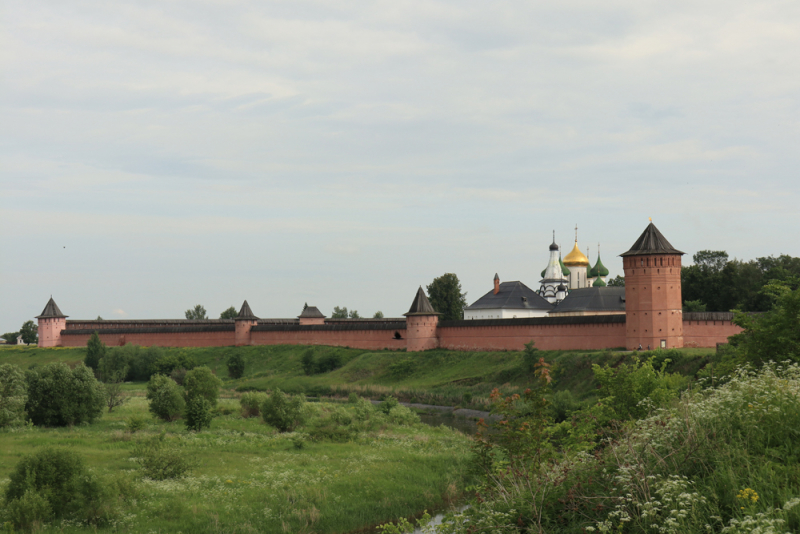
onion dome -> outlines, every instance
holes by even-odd
[[[592,285],[594,287],[605,287],[608,285],[599,277],[598,276]]]
[[[590,277],[608,276],[609,272],[607,268],[603,265],[601,260],[599,254],[598,255],[597,261],[591,272]]]
[[[559,284],[559,285],[557,288],[557,292],[566,292],[567,290],[567,289],[563,284]]]
[[[544,269],[541,273],[541,278],[544,278],[545,277],[546,269]]]
[[[561,259],[562,258],[559,258],[559,262],[561,267],[562,273],[562,275],[568,277],[571,273],[567,267],[565,265]]]
[[[566,266],[584,266],[589,267],[590,265],[588,258],[579,250],[578,245],[576,240],[573,250],[563,259],[563,264]]]

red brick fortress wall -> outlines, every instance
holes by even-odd
[[[731,322],[733,317],[733,313],[709,312],[688,312],[683,314],[684,347],[715,347],[719,343],[728,343],[728,337],[742,332],[742,329]]]
[[[302,325],[257,325],[250,330],[251,345],[280,345],[284,344],[309,345],[324,345],[357,348],[371,350],[393,349],[397,350],[406,348],[407,343],[406,334],[406,326],[404,322],[375,325],[370,325],[362,323],[348,324]]]
[[[625,325],[625,316],[619,315],[607,316],[584,316],[570,317],[449,321],[441,322],[438,330],[439,346],[446,349],[467,351],[474,350],[486,351],[495,350],[523,350],[525,344],[533,340],[537,348],[544,350],[598,350],[624,347],[626,338]]]

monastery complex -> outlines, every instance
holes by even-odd
[[[542,273],[539,290],[534,291],[520,282],[501,282],[495,274],[494,288],[465,310],[463,320],[441,321],[420,286],[404,318],[376,319],[328,319],[315,307],[307,307],[296,319],[263,319],[256,316],[245,300],[236,319],[200,320],[68,320],[51,297],[38,319],[40,347],[84,346],[95,330],[106,345],[135,344],[145,346],[189,347],[290,344],[344,346],[369,350],[396,349],[418,351],[440,348],[456,350],[522,350],[531,339],[542,350],[571,350],[703,347],[714,347],[741,330],[731,323],[732,312],[682,313],[681,258],[684,253],[673,247],[651,222],[630,249],[622,254],[625,287],[607,287],[605,280],[609,273],[598,257],[594,267],[576,245],[562,260],[558,244],[551,244],[548,265]]]

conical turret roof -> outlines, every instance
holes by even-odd
[[[439,315],[432,306],[421,286],[420,286],[416,295],[408,312],[404,314],[404,316],[425,315]]]
[[[253,313],[247,301],[245,300],[236,318],[237,320],[252,319],[250,320],[259,319]]]
[[[35,318],[64,318],[69,317],[63,314],[51,296],[42,313]]]
[[[306,306],[303,310],[301,314],[298,318],[325,318],[324,314],[315,306]]]
[[[676,254],[683,255],[685,253],[674,248],[655,226],[651,221],[645,230],[633,245],[630,250],[620,255],[621,257],[629,256],[658,254]]]

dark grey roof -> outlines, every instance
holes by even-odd
[[[404,316],[419,315],[439,315],[434,309],[430,303],[421,286],[420,286],[416,295],[408,312],[404,314]]]
[[[735,314],[731,312],[683,312],[682,317],[683,321],[731,321]]]
[[[302,312],[299,318],[326,318],[321,312],[316,306],[307,306]]]
[[[625,312],[625,287],[590,287],[571,290],[565,299],[556,305],[551,313],[578,312],[582,311],[603,312]]]
[[[252,327],[252,331],[342,331],[387,330],[402,330],[406,329],[406,324],[405,320],[393,321],[371,322],[355,320],[351,322],[339,321],[324,324],[314,325],[284,324],[259,324]]]
[[[504,319],[449,320],[439,322],[438,327],[443,328],[476,327],[539,325],[573,325],[596,324],[617,324],[626,322],[626,315],[620,314],[618,315],[607,315],[536,317]]]
[[[467,310],[486,309],[536,309],[551,310],[554,306],[537,293],[519,281],[502,282],[496,295],[493,289],[485,294],[474,303],[466,308]]]
[[[674,248],[659,231],[652,222],[651,222],[631,248],[630,250],[620,255],[621,257],[638,255],[661,254],[678,254],[683,255],[685,253]]]
[[[91,334],[96,331],[103,334],[129,334],[152,333],[186,333],[209,332],[234,331],[235,327],[232,322],[224,323],[220,322],[219,324],[212,324],[197,326],[161,326],[139,327],[114,328],[92,329],[66,329],[61,331],[61,335],[80,335]]]
[[[247,301],[245,300],[236,318],[238,320],[246,319],[255,320],[259,319],[253,313]]]
[[[35,318],[64,318],[69,316],[64,315],[51,297],[45,307],[42,313]]]

